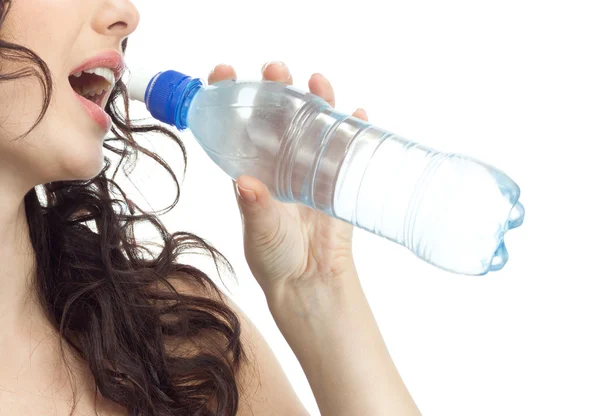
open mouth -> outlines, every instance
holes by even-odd
[[[69,81],[73,89],[77,94],[103,108],[105,98],[114,85],[115,81],[115,76],[113,70],[106,68],[96,68],[87,70],[74,74],[69,77]]]

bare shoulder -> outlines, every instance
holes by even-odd
[[[237,416],[274,416],[278,415],[293,416],[310,416],[300,401],[271,348],[261,333],[247,315],[231,298],[221,291],[215,292],[212,288],[200,289],[195,285],[191,285],[184,279],[174,278],[168,280],[179,293],[202,296],[223,303],[236,314],[240,322],[241,333],[240,337],[247,359],[242,362],[237,379],[238,387],[240,394],[240,401]]]

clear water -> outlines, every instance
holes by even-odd
[[[375,145],[357,137],[350,147],[338,178],[334,202],[334,212],[367,230],[403,245],[423,260],[447,270],[470,275],[480,275],[492,271],[500,270],[508,260],[508,253],[504,244],[504,232],[521,225],[525,211],[519,200],[519,188],[512,180],[494,169],[463,156],[439,153],[395,136],[388,136]]]
[[[441,153],[412,142],[331,108],[321,98],[281,83],[261,82],[225,81],[206,87],[196,94],[188,109],[188,123],[194,135],[214,162],[235,179],[243,174],[254,176],[265,183],[275,198],[285,202],[298,202],[322,211],[404,246],[422,259],[440,268],[461,274],[478,275],[502,269],[509,257],[503,240],[506,232],[522,224],[524,209],[519,200],[520,188],[507,176],[497,169],[465,156]]]

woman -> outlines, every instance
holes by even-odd
[[[128,118],[127,93],[120,79],[126,39],[138,26],[138,12],[128,0],[0,0],[0,389],[0,415],[128,415],[307,415],[267,344],[245,315],[198,269],[178,263],[178,256],[188,249],[201,249],[232,269],[221,253],[198,237],[184,233],[169,234],[156,216],[144,212],[119,189],[112,175],[141,153],[158,161],[176,179],[164,160],[134,142],[134,133],[158,132],[184,146],[174,134],[158,126],[133,126]],[[243,219],[246,260],[266,295],[271,312],[306,373],[323,415],[419,415],[418,411],[393,364],[362,291],[352,259],[352,226],[299,205],[283,204],[270,198],[267,188],[255,178],[245,176],[238,179],[238,202]],[[158,253],[136,241],[132,227],[146,220],[163,236]],[[309,84],[310,91],[334,103],[334,92],[325,77],[314,75]],[[293,83],[286,66],[269,65],[262,72],[266,80]],[[219,65],[208,77],[210,83],[236,77],[233,68]],[[118,110],[119,98],[124,97],[124,114]],[[365,112],[357,111],[354,115],[366,120]],[[105,139],[110,127],[113,137]]]

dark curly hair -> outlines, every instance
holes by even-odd
[[[182,141],[168,129],[157,125],[135,125],[130,121],[127,89],[120,80],[111,95],[107,109],[113,121],[112,138],[106,140],[103,147],[117,156],[118,164],[111,170],[111,161],[105,156],[105,165],[99,176],[87,181],[54,182],[31,189],[24,197],[30,238],[36,255],[35,290],[48,319],[58,332],[64,344],[89,365],[98,391],[104,397],[126,408],[131,415],[166,416],[235,415],[240,397],[235,378],[246,357],[240,341],[240,322],[234,311],[226,305],[223,295],[207,275],[196,268],[178,262],[179,257],[192,249],[210,253],[219,273],[220,264],[233,274],[233,267],[220,252],[196,235],[181,232],[170,234],[157,216],[170,210],[178,203],[180,188],[176,176],[164,159],[135,142],[133,134],[155,132],[175,142],[180,147],[187,165],[186,153]],[[140,153],[155,160],[169,173],[177,187],[177,196],[170,206],[159,212],[146,212],[130,200],[115,181],[116,173],[123,169],[128,176]],[[46,114],[53,91],[51,73],[44,61],[32,50],[0,39],[0,83],[33,76],[39,80],[45,96],[43,109],[31,131]],[[161,236],[160,249],[156,253],[136,240],[134,226],[149,222]],[[11,0],[0,0],[0,30],[11,5]],[[2,62],[24,63],[22,68],[4,74]]]

